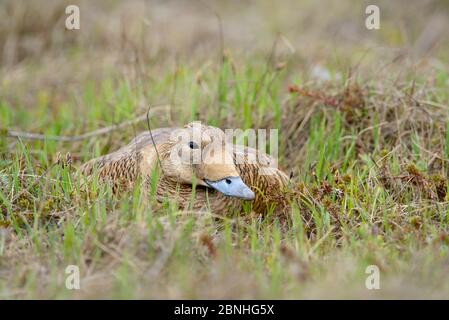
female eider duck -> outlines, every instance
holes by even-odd
[[[181,128],[161,128],[140,134],[126,146],[110,154],[90,160],[81,167],[81,173],[88,178],[97,174],[101,181],[111,183],[114,192],[133,187],[136,182],[141,177],[145,187],[149,187],[153,171],[157,165],[161,167],[162,174],[157,186],[156,198],[160,202],[167,198],[175,199],[182,209],[209,210],[214,213],[222,213],[241,209],[244,201],[252,201],[252,211],[263,213],[274,204],[289,180],[286,174],[277,168],[274,159],[268,155],[255,149],[235,145],[225,140],[225,134],[221,129],[196,122],[192,122]],[[192,204],[192,192],[195,184],[195,196]]]

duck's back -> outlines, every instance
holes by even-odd
[[[171,133],[177,128],[160,128],[150,131],[144,132],[135,137],[129,144],[113,152],[90,160],[81,166],[80,173],[85,177],[90,178],[96,173],[101,180],[105,180],[111,183],[115,192],[119,188],[127,188],[132,187],[139,176],[144,171],[149,173],[153,165],[149,160],[156,157],[153,156],[155,152],[153,142],[156,146],[161,144],[168,140]],[[143,162],[142,160],[148,160]]]

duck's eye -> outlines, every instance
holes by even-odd
[[[198,149],[198,147],[197,143],[196,143],[192,141],[189,142],[189,147],[192,149]]]

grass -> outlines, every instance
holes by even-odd
[[[128,30],[122,44],[126,50],[109,53],[108,43],[90,52],[78,43],[63,43],[64,63],[57,62],[58,49],[46,49],[47,59],[22,51],[23,59],[1,69],[0,104],[1,123],[0,146],[0,298],[363,298],[447,298],[449,283],[447,278],[449,253],[448,178],[449,171],[448,91],[449,71],[446,59],[436,60],[448,49],[445,43],[417,62],[407,57],[389,63],[374,49],[364,56],[367,47],[354,45],[348,48],[343,44],[327,55],[319,49],[321,43],[312,43],[310,50],[323,57],[324,64],[333,76],[328,82],[312,76],[308,55],[300,48],[293,52],[279,39],[275,50],[257,48],[247,55],[239,53],[240,44],[232,41],[220,62],[208,52],[167,57],[163,49],[152,58],[127,60],[134,42],[137,56],[146,57],[145,46]],[[8,129],[54,135],[73,136],[132,119],[144,113],[149,104],[171,104],[170,110],[156,111],[151,121],[153,127],[183,124],[191,120],[200,120],[224,128],[279,128],[280,165],[293,176],[289,194],[289,211],[284,215],[255,216],[248,207],[242,214],[219,215],[208,212],[179,211],[169,199],[161,205],[138,188],[118,197],[94,179],[87,192],[82,192],[75,174],[77,167],[90,158],[116,150],[146,128],[144,122],[89,139],[68,143],[49,140],[35,141],[8,138]],[[68,290],[65,286],[67,265],[78,265],[81,273],[81,290]],[[380,268],[380,291],[365,288],[366,267],[374,264]],[[403,41],[389,19],[380,36],[384,42]],[[107,62],[111,55],[118,65],[97,63],[87,58],[102,54]],[[306,2],[304,11],[315,12],[313,4]],[[56,79],[52,72],[58,65],[61,71]]]

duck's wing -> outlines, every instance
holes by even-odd
[[[254,148],[239,146],[237,146],[234,151],[234,161],[240,175],[245,183],[250,186],[253,190],[262,195],[266,195],[275,192],[280,192],[288,184],[289,180],[288,176],[283,171],[278,168],[277,162],[278,161],[271,156]]]
[[[171,133],[178,128],[160,128],[152,130],[152,138],[149,132],[145,132],[137,136],[127,145],[116,151],[106,155],[90,160],[81,166],[80,170],[80,174],[89,179],[96,174],[102,180],[106,180],[111,182],[114,190],[120,187],[127,188],[133,186],[138,177],[142,174],[142,170],[151,170],[152,166],[150,159],[157,159],[151,155],[154,152],[153,139],[156,146],[161,144],[168,140]],[[145,165],[142,165],[142,159],[146,159]]]
[[[243,181],[255,192],[256,197],[252,202],[252,210],[259,213],[264,213],[274,208],[277,210],[282,210],[285,201],[285,195],[284,191],[289,182],[289,178],[283,171],[278,168],[276,159],[265,153],[249,147],[239,147],[234,152],[234,160],[238,171]]]

